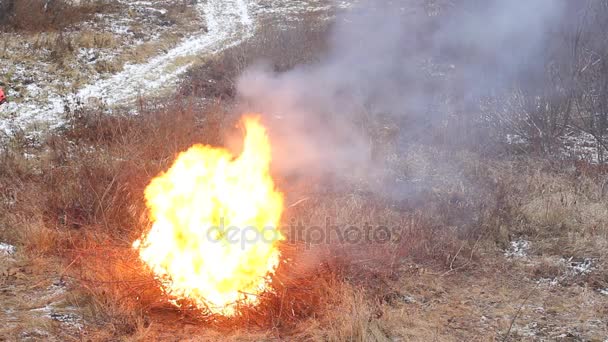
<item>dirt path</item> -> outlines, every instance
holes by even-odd
[[[179,78],[193,63],[195,58],[207,54],[213,54],[240,42],[254,34],[255,22],[250,14],[250,0],[208,0],[198,4],[197,9],[206,23],[206,28],[187,38],[164,54],[157,56],[142,64],[126,65],[122,71],[106,79],[101,79],[78,90],[76,94],[66,98],[58,95],[50,96],[45,105],[37,105],[30,103],[12,103],[1,110],[10,113],[10,118],[0,121],[0,133],[10,134],[17,129],[29,130],[28,128],[37,126],[42,127],[55,128],[61,125],[66,107],[74,104],[78,101],[85,102],[104,103],[108,105],[128,104],[140,95],[150,95],[170,88],[175,85]]]

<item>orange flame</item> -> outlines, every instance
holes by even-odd
[[[145,196],[153,224],[150,230],[133,243],[141,259],[163,283],[163,287],[176,299],[189,299],[199,307],[208,309],[214,313],[230,316],[236,314],[237,304],[257,305],[259,293],[269,290],[269,280],[279,262],[278,242],[284,239],[278,228],[283,207],[283,195],[277,190],[269,173],[271,157],[270,142],[266,131],[257,117],[246,116],[243,120],[246,131],[242,154],[236,158],[226,149],[197,145],[180,154],[169,170],[151,181],[145,191]]]

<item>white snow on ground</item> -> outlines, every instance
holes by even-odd
[[[554,261],[554,265],[561,267],[563,270],[560,275],[554,278],[542,278],[538,280],[538,283],[556,287],[566,281],[569,281],[591,274],[597,269],[596,264],[598,260],[591,258],[578,258],[570,257],[568,258],[562,257]],[[607,288],[605,294],[601,288],[596,290],[601,294],[608,295],[608,290]]]
[[[559,156],[566,159],[584,160],[596,165],[600,162],[598,152],[602,151],[604,155],[608,155],[608,151],[602,148],[593,135],[579,130],[575,128],[569,127],[569,131],[563,136],[559,138],[560,143],[559,150]],[[516,134],[507,134],[505,138],[506,144],[524,147],[529,144],[529,141],[523,136]]]
[[[53,87],[70,89],[71,85],[53,81],[50,86],[38,88],[28,87],[28,92],[41,95],[37,97],[29,96],[30,101],[19,102],[10,102],[0,107],[0,139],[5,135],[10,136],[21,129],[29,136],[35,136],[47,129],[53,130],[61,126],[65,121],[66,110],[72,110],[82,105],[93,105],[98,106],[104,104],[108,107],[132,105],[139,96],[158,95],[175,87],[181,77],[193,64],[197,57],[214,54],[232,46],[236,45],[252,36],[261,17],[273,17],[288,21],[299,21],[301,14],[326,11],[329,19],[332,8],[342,10],[351,7],[357,0],[342,1],[310,0],[287,1],[283,0],[197,0],[196,8],[206,24],[206,28],[185,38],[172,49],[141,64],[126,64],[122,71],[105,79],[97,78],[68,96],[61,95]],[[94,54],[82,48],[78,53],[79,58],[86,58],[96,61],[105,60],[112,61],[112,50]],[[153,3],[149,1],[137,1],[119,0],[138,9],[143,8],[151,11]],[[17,67],[13,72],[21,79],[26,79],[38,70]],[[128,25],[113,23],[111,31],[128,33]],[[8,99],[18,96],[9,90]],[[43,99],[43,102],[30,100],[34,98]]]
[[[201,13],[205,18],[207,25],[207,32],[202,32],[186,40],[163,55],[157,56],[144,64],[126,65],[123,71],[109,78],[87,86],[79,91],[77,97],[84,100],[91,98],[99,98],[109,105],[124,104],[142,94],[174,85],[178,78],[182,74],[190,67],[192,63],[187,63],[171,71],[176,60],[184,57],[195,56],[204,52],[210,53],[217,52],[242,40],[253,33],[253,22],[250,18],[245,0],[210,0],[204,5],[198,5]]]
[[[589,258],[584,258],[576,261],[573,257],[567,259],[563,258],[562,257],[561,262],[565,264],[570,275],[583,275],[591,273],[595,268],[594,264],[596,260]]]
[[[49,318],[52,320],[65,324],[64,328],[67,327],[80,331],[84,328],[82,315],[77,314],[78,308],[69,304],[66,300],[66,294],[67,290],[65,282],[59,279],[39,294],[40,299],[47,303],[43,306],[30,309],[31,312],[38,313],[40,316]]]
[[[512,241],[510,246],[504,253],[505,257],[510,258],[524,258],[528,256],[528,252],[530,248],[530,241],[524,239],[520,237],[518,240]]]
[[[602,148],[591,134],[572,129],[573,130],[560,139],[562,143],[561,152],[564,157],[571,158],[583,159],[595,164],[599,163],[598,154],[598,149],[602,149]],[[608,151],[603,150],[604,154]]]
[[[206,53],[216,53],[235,44],[253,35],[255,24],[249,13],[249,0],[209,0],[204,3],[198,3],[197,8],[206,21],[207,29],[185,39],[179,44],[162,55],[153,58],[145,63],[126,65],[123,70],[107,79],[97,81],[80,89],[74,97],[66,98],[56,95],[50,96],[48,102],[44,105],[39,105],[32,103],[10,103],[1,107],[1,111],[11,113],[11,119],[0,121],[0,133],[10,134],[15,128],[24,129],[38,123],[43,123],[52,129],[62,125],[62,116],[67,106],[72,106],[78,101],[86,102],[93,100],[111,105],[128,104],[140,95],[153,93],[161,90],[168,89],[178,81],[180,76],[191,66],[192,62],[187,61],[189,57],[194,57]]]
[[[16,247],[6,243],[0,242],[0,255],[11,255],[15,253],[16,251]]]

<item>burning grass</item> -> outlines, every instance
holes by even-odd
[[[32,147],[22,143],[3,150],[2,184],[6,198],[3,204],[2,227],[21,227],[1,230],[1,240],[17,244],[29,254],[59,259],[65,269],[60,273],[72,280],[84,297],[94,322],[111,323],[117,333],[131,332],[140,315],[167,307],[167,297],[159,288],[153,277],[143,269],[130,245],[149,224],[143,204],[142,192],[149,180],[170,164],[177,152],[185,150],[193,140],[221,146],[223,138],[218,132],[230,130],[236,120],[216,110],[212,113],[198,113],[185,102],[182,107],[143,116],[74,115],[70,125],[62,132],[49,136],[43,146]],[[341,268],[349,265],[347,251],[332,250],[329,246],[315,246],[316,252],[308,252],[296,274],[286,265],[281,265],[277,278],[278,289],[257,309],[243,313],[241,319],[255,322],[254,326],[293,326],[299,319],[320,314],[323,309],[318,303],[325,302],[328,284],[337,282],[336,274],[344,272]],[[324,217],[347,199],[338,195],[331,201],[309,201],[292,208],[286,218],[303,216]],[[351,209],[345,208],[344,216],[357,207],[371,206],[366,211],[374,211],[369,202],[362,199],[351,201]],[[283,257],[290,259],[300,255],[286,250]],[[319,277],[318,267],[325,269],[323,277]]]
[[[440,340],[466,340],[483,338],[524,338],[532,332],[551,339],[568,332],[591,338],[605,336],[606,328],[593,322],[606,316],[606,300],[598,291],[607,287],[606,254],[607,233],[603,176],[599,171],[581,174],[569,165],[509,156],[488,158],[480,152],[445,142],[409,143],[406,149],[399,145],[391,122],[368,120],[365,127],[374,147],[374,160],[387,172],[375,179],[324,176],[297,181],[274,175],[276,183],[285,193],[285,209],[280,223],[287,240],[280,244],[282,259],[272,280],[272,291],[263,293],[257,306],[241,307],[231,319],[201,309],[184,299],[177,308],[152,274],[146,270],[131,245],[151,225],[142,195],[151,179],[170,167],[176,156],[196,142],[216,146],[228,146],[226,137],[238,133],[237,120],[230,107],[236,71],[247,64],[241,57],[256,56],[236,49],[228,51],[227,59],[212,60],[191,74],[183,95],[209,95],[219,100],[204,108],[188,96],[162,106],[142,100],[138,115],[109,115],[97,112],[74,111],[63,129],[48,135],[41,144],[19,134],[3,147],[0,158],[0,240],[17,246],[18,254],[2,279],[18,289],[0,296],[3,306],[32,318],[4,327],[0,334],[18,339],[49,331],[58,336],[56,322],[31,314],[30,308],[11,299],[39,296],[42,288],[56,281],[66,282],[67,302],[82,318],[85,327],[69,337],[97,340],[131,339],[136,340],[188,338],[246,340],[274,340],[291,339],[329,341]],[[344,240],[349,227],[366,227],[389,227],[390,240]],[[505,258],[505,250],[523,238],[530,248]],[[275,64],[276,70],[301,62],[293,55]],[[320,240],[309,228],[329,226],[329,233]],[[591,258],[591,271],[579,271],[578,259]],[[211,89],[205,85],[209,79],[222,83]],[[308,228],[309,235],[297,235],[300,226]],[[312,39],[311,46],[322,45],[322,40]],[[544,284],[555,281],[564,285],[553,287]],[[257,45],[259,55],[266,50]]]
[[[597,270],[583,278],[568,278],[571,285],[581,282],[598,289],[608,286],[603,266],[606,225],[602,211],[592,210],[601,203],[600,187],[589,175],[582,178],[540,162],[485,160],[470,152],[450,153],[423,146],[413,146],[399,162],[391,161],[392,175],[402,173],[418,180],[415,197],[392,198],[357,180],[335,184],[333,179],[321,179],[286,188],[286,208],[281,223],[288,240],[281,246],[282,261],[272,282],[273,291],[263,295],[258,306],[242,309],[231,319],[202,311],[184,301],[180,310],[169,303],[170,297],[141,263],[131,245],[149,224],[142,194],[151,179],[171,165],[177,153],[189,148],[193,141],[219,146],[225,145],[224,132],[236,132],[237,118],[217,107],[204,112],[184,99],[169,110],[148,108],[147,115],[127,116],[75,112],[65,130],[50,135],[41,146],[31,146],[27,140],[14,140],[3,150],[0,183],[3,189],[0,240],[15,244],[28,260],[46,260],[55,263],[58,271],[47,277],[65,279],[69,284],[70,302],[75,303],[87,324],[86,329],[94,339],[110,339],[125,335],[136,339],[168,337],[166,333],[180,327],[185,333],[201,334],[197,327],[208,327],[205,336],[231,336],[236,339],[304,338],[314,340],[381,340],[400,336],[418,339],[435,335],[449,337],[455,332],[420,301],[451,302],[464,295],[449,285],[456,279],[464,284],[498,277],[492,267],[505,268],[523,282],[568,272],[551,258],[573,255],[593,257]],[[355,225],[366,223],[397,228],[389,243],[363,240],[349,243],[319,241],[312,236],[297,237],[290,226],[300,224],[306,227],[326,225],[328,216],[335,236]],[[543,264],[513,267],[500,260],[511,239],[524,235],[533,240],[533,255],[544,255]],[[500,336],[509,326],[501,320],[486,327],[471,325],[469,333]],[[452,315],[474,315],[487,309],[458,304],[461,311]],[[504,315],[512,317],[517,308],[503,307]],[[538,273],[549,262],[556,271]],[[512,283],[509,291],[517,291],[522,284]],[[48,267],[38,264],[40,275]],[[278,178],[281,187],[289,181]]]

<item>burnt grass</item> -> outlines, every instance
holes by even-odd
[[[550,338],[563,333],[588,340],[608,334],[606,325],[589,325],[593,319],[605,319],[607,299],[598,292],[608,287],[608,269],[605,250],[608,245],[605,169],[571,161],[511,151],[510,147],[497,144],[476,149],[477,143],[465,141],[455,145],[444,128],[433,128],[428,141],[403,146],[397,137],[387,137],[380,128],[394,122],[371,122],[368,133],[378,150],[378,161],[390,171],[382,182],[387,190],[396,187],[393,175],[400,174],[416,192],[400,199],[356,179],[337,179],[327,174],[294,183],[275,174],[278,185],[285,190],[287,207],[282,221],[322,226],[330,216],[340,229],[367,222],[394,228],[391,242],[361,241],[346,244],[291,241],[282,246],[283,260],[273,280],[274,292],[265,294],[257,308],[245,308],[233,319],[214,316],[183,303],[181,310],[171,305],[154,277],[142,267],[130,245],[149,224],[142,194],[149,180],[171,164],[177,153],[196,143],[223,146],[226,136],[237,133],[239,113],[235,113],[235,79],[247,65],[266,58],[278,72],[312,61],[324,52],[327,26],[305,23],[287,34],[269,31],[259,34],[259,39],[231,49],[189,72],[170,104],[148,100],[140,106],[141,115],[79,110],[69,113],[68,124],[37,142],[30,141],[25,133],[14,136],[0,150],[0,240],[18,246],[20,261],[35,266],[33,274],[67,280],[71,303],[80,307],[88,340],[203,339],[266,340],[298,339],[311,340],[459,340],[475,338],[520,339],[531,330],[538,336]],[[593,259],[593,272],[562,277],[569,269],[558,260],[571,257]],[[523,237],[534,245],[523,261],[504,256],[511,243]],[[25,324],[2,331],[11,340],[33,326]],[[542,279],[559,279],[563,283],[553,288],[545,286]],[[5,283],[15,281],[10,275],[3,278]],[[212,100],[201,105],[201,96]],[[385,160],[388,155],[397,155],[398,159]]]

